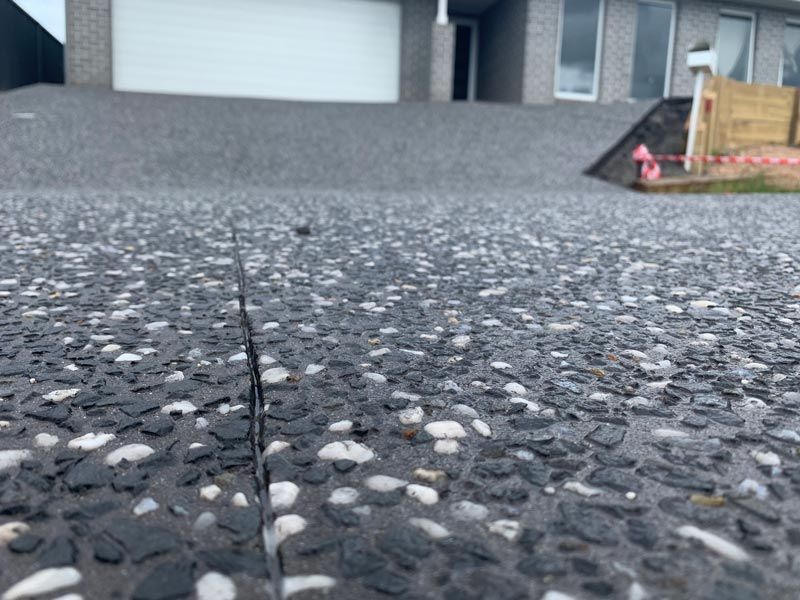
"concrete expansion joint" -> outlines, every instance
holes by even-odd
[[[271,600],[283,600],[283,565],[279,554],[275,523],[276,515],[271,502],[269,491],[270,475],[265,458],[266,447],[263,438],[263,421],[266,411],[257,353],[252,337],[252,327],[247,311],[246,288],[246,280],[240,254],[239,241],[236,226],[231,225],[238,291],[239,315],[250,380],[250,408],[251,426],[249,436],[253,458],[256,493],[259,501],[262,533],[268,579],[267,586],[267,597]]]

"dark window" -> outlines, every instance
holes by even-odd
[[[655,98],[662,97],[666,92],[665,88],[670,49],[672,22],[672,5],[668,4],[645,2],[639,2],[637,10],[637,23],[633,73],[631,89],[631,98]]]
[[[454,60],[453,85],[453,100],[469,100],[471,41],[472,43],[472,27],[465,25],[456,25],[455,55]]]

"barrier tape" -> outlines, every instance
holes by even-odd
[[[645,180],[657,180],[661,178],[661,171],[658,161],[687,163],[685,162],[725,164],[793,165],[800,165],[800,158],[747,156],[730,156],[708,155],[690,156],[678,154],[651,154],[649,150],[644,144],[640,144],[632,151],[632,158],[636,164],[639,178]]]
[[[651,156],[656,161],[679,162],[692,162],[722,164],[751,164],[774,165],[800,165],[800,158],[776,157],[746,156],[721,156],[717,155],[695,156],[690,156],[675,154],[655,154]]]

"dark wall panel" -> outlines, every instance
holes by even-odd
[[[9,0],[0,0],[0,91],[39,82],[64,83],[63,51],[63,45],[56,40],[22,10]]]

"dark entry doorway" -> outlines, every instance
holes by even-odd
[[[454,18],[452,21],[456,28],[455,35],[455,45],[453,75],[453,93],[452,100],[457,101],[471,101],[475,99],[477,64],[477,54],[478,24],[477,20],[470,19]]]

